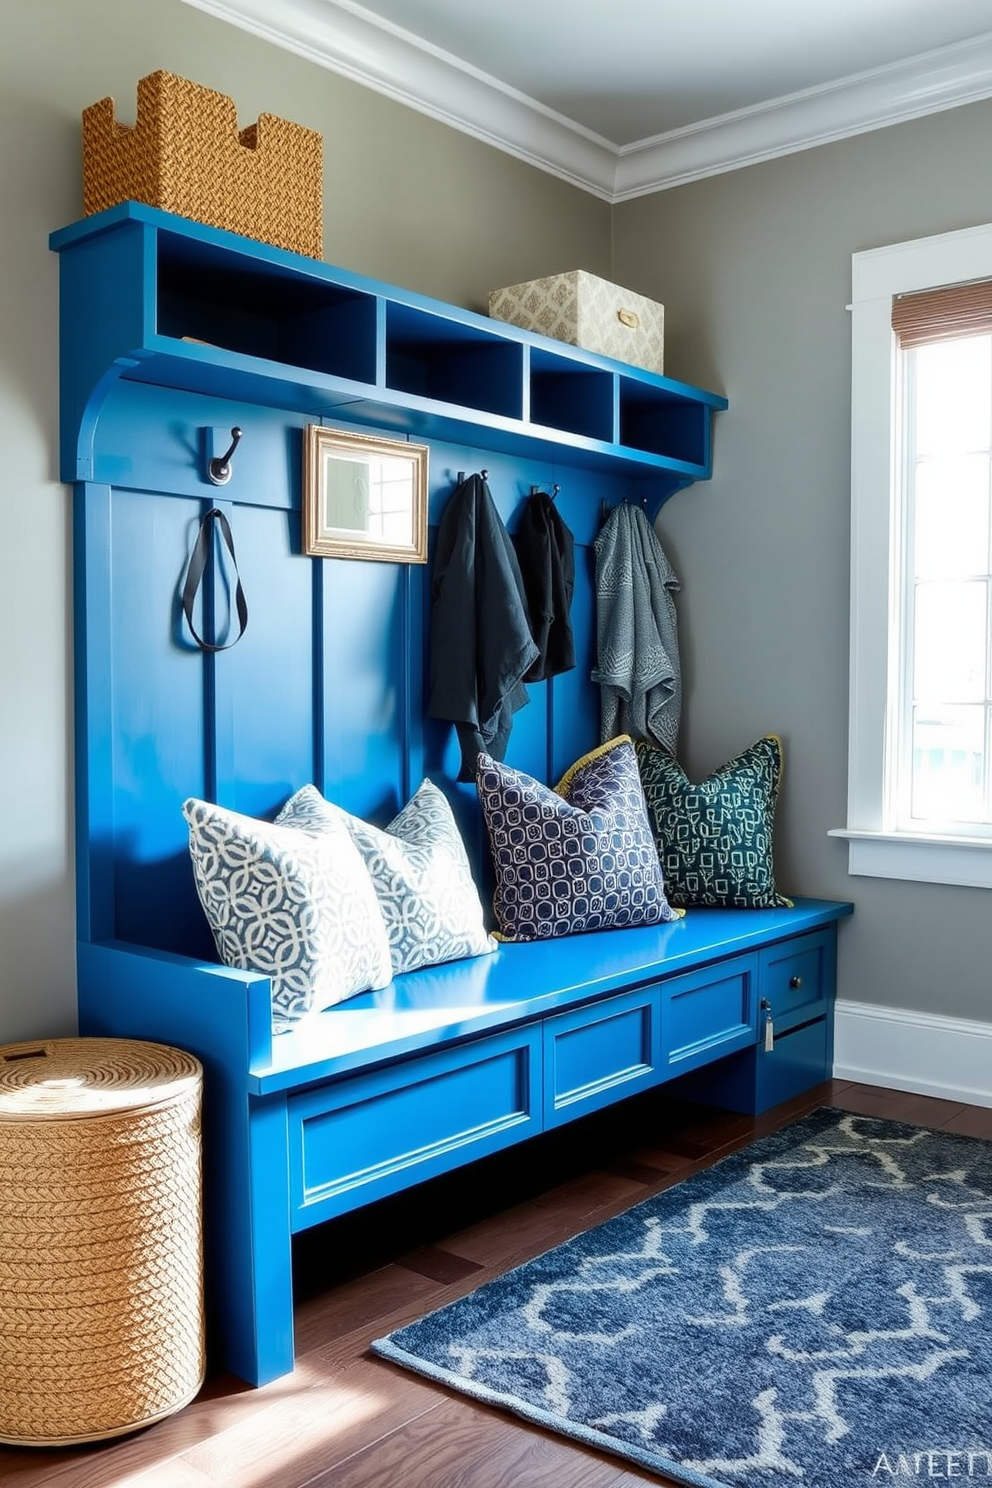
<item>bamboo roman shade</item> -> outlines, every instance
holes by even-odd
[[[892,302],[892,325],[901,349],[907,349],[945,339],[992,333],[992,280],[981,280],[895,296]]]

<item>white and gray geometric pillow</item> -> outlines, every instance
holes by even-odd
[[[306,1016],[366,990],[388,985],[392,973],[384,923],[370,877],[349,833],[340,826],[317,837],[236,813],[192,797],[182,805],[190,833],[189,844],[197,890],[222,963],[271,977],[273,1032],[284,1032]]]
[[[386,927],[394,975],[446,961],[487,954],[497,947],[485,928],[483,910],[460,833],[446,797],[429,779],[424,781],[411,799],[384,831],[326,801],[314,785],[304,787],[293,796],[276,818],[277,822],[316,832],[346,826],[369,871]]]

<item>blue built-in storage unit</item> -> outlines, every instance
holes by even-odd
[[[180,802],[199,795],[252,815],[269,815],[308,780],[353,812],[386,821],[428,774],[449,794],[482,885],[490,876],[474,786],[457,783],[459,755],[451,727],[425,716],[430,566],[306,557],[300,543],[303,428],[314,422],[428,443],[430,538],[459,473],[483,469],[509,529],[533,487],[560,487],[559,509],[576,537],[575,670],[530,688],[531,702],[516,715],[508,761],[550,781],[597,741],[599,701],[590,678],[595,630],[593,545],[606,503],[642,501],[652,515],[673,492],[711,475],[711,423],[724,398],[351,273],[139,205],[124,204],[52,235],[61,259],[61,457],[63,478],[74,487],[79,1018],[82,1033],[165,1040],[196,1053],[204,1062],[208,1314],[215,1361],[255,1383],[293,1368],[291,1236],[298,1231],[646,1088],[683,1075],[707,1082],[707,1098],[755,1111],[808,1087],[830,1072],[835,924],[850,906],[802,900],[794,910],[694,912],[676,924],[501,948],[493,955],[415,972],[321,1014],[298,1031],[272,1038],[267,978],[220,966],[195,893]],[[208,655],[194,643],[181,614],[180,587],[201,518],[215,506],[229,517],[250,612],[247,634],[231,649]],[[232,573],[216,555],[204,586],[200,627],[218,641],[233,636]],[[228,485],[210,484],[207,463],[226,449],[234,426],[244,430]],[[769,999],[782,1036],[769,1054],[760,1036]]]
[[[545,470],[547,462],[641,478],[624,492],[657,507],[671,492],[711,474],[711,415],[726,406],[725,398],[303,257],[128,202],[53,234],[52,245],[62,256],[62,294],[73,308],[62,321],[62,470],[64,479],[100,479],[92,440],[109,382],[146,383],[323,418],[340,415],[349,422],[496,451]]]

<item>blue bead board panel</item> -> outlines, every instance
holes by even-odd
[[[107,481],[81,486],[77,501],[80,551],[86,554],[79,597],[90,628],[81,634],[81,664],[90,669],[80,733],[85,763],[80,775],[84,820],[105,823],[99,835],[86,828],[87,855],[81,880],[104,906],[97,934],[204,956],[210,941],[193,889],[180,804],[186,795],[205,796],[249,815],[272,816],[291,793],[310,780],[346,809],[385,824],[428,774],[449,794],[483,893],[491,887],[488,853],[473,784],[457,783],[460,753],[451,724],[425,717],[431,566],[308,558],[301,553],[300,456],[304,422],[298,416],[122,381],[106,401],[94,462]],[[517,767],[551,782],[598,740],[598,694],[590,679],[594,656],[594,541],[601,505],[625,498],[630,483],[614,475],[517,460],[464,445],[431,444],[429,513],[431,540],[459,473],[486,468],[497,508],[512,531],[533,487],[561,486],[558,502],[576,537],[576,584],[572,610],[578,665],[557,679],[529,685],[530,702],[516,714],[508,758]],[[250,614],[247,634],[230,649],[208,656],[195,645],[178,605],[184,570],[201,518],[218,505],[231,523]],[[194,615],[200,633],[221,643],[234,636],[234,568],[217,544]],[[244,430],[228,486],[203,490],[204,433],[221,435],[236,423]],[[106,674],[94,661],[109,657]]]
[[[459,309],[139,205],[125,204],[52,235],[61,257],[62,461],[65,477],[83,481],[76,503],[80,573],[79,866],[81,932],[207,954],[204,926],[192,893],[178,808],[185,794],[204,795],[250,814],[270,815],[293,790],[311,779],[347,809],[384,821],[429,773],[449,794],[480,882],[489,890],[488,855],[472,787],[457,782],[459,754],[451,725],[426,717],[430,568],[303,558],[300,544],[303,429],[309,420],[428,440],[430,447],[429,523],[432,537],[459,472],[486,469],[500,514],[512,531],[531,489],[560,487],[559,506],[578,543],[573,615],[578,661],[575,671],[531,688],[531,702],[516,717],[508,760],[542,779],[553,780],[598,740],[598,698],[589,678],[594,658],[594,543],[604,508],[626,499],[658,502],[683,483],[709,475],[709,426],[726,400]],[[231,650],[205,657],[194,646],[179,612],[178,593],[198,522],[215,503],[231,520],[251,617],[247,635]],[[231,637],[233,571],[219,556],[206,573],[196,622],[213,641]],[[244,430],[229,486],[215,488],[205,479],[205,463],[235,425]],[[620,448],[621,424],[631,431],[630,449]]]

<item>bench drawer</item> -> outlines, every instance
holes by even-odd
[[[829,1017],[823,1017],[775,1036],[772,1051],[766,1051],[763,1042],[700,1070],[679,1081],[676,1090],[680,1096],[751,1114],[759,1114],[812,1088],[831,1076],[831,1027]]]
[[[828,1057],[828,1023],[824,1017],[775,1037],[773,1051],[767,1052],[759,1045],[755,1071],[755,1111],[762,1112],[807,1090],[829,1078]]]
[[[816,932],[762,950],[760,975],[761,997],[771,1004],[771,1013],[776,1034],[823,1015],[833,982],[833,959],[834,937],[831,932]],[[759,1018],[758,1035],[763,1035],[763,1023]]]
[[[512,1144],[541,1129],[541,1028],[533,1025],[307,1091],[289,1099],[290,1191],[293,1230],[300,1230]]]
[[[660,1062],[659,998],[656,986],[610,998],[548,1019],[544,1025],[545,1077],[544,1126],[555,1127],[650,1086],[657,1081]]]
[[[662,1058],[668,1076],[678,1075],[754,1043],[756,1036],[758,955],[752,954],[673,978],[661,984],[662,1004]]]

